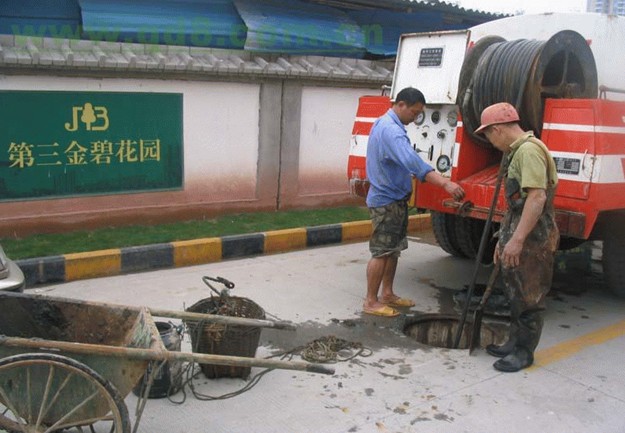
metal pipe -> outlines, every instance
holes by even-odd
[[[256,327],[272,328],[292,331],[296,330],[296,326],[290,322],[248,318],[208,314],[191,312],[186,312],[152,308],[148,308],[151,315],[159,317],[164,317],[180,319],[188,321],[204,321],[214,323]]]
[[[601,100],[606,98],[606,94],[607,92],[625,94],[625,89],[614,88],[608,87],[604,85],[600,85],[602,86],[599,86],[600,96]]]

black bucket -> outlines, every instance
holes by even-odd
[[[193,352],[209,354],[248,357],[254,357],[258,346],[261,332],[261,327],[222,324],[211,322],[185,321],[191,337]],[[259,305],[247,298],[228,296],[225,301],[218,297],[206,298],[187,308],[188,312],[260,319],[265,319],[265,312]],[[201,364],[201,369],[206,377],[211,379],[223,377],[238,378],[246,378],[250,375],[251,367],[204,364]]]
[[[178,361],[167,361],[162,366],[155,374],[153,382],[148,394],[148,398],[163,398],[174,394],[180,390],[182,383],[182,364]],[[161,338],[166,349],[170,351],[181,351],[181,330],[171,323],[163,322],[155,322]],[[143,396],[149,378],[153,373],[153,369],[157,368],[163,361],[151,361],[148,365],[146,372],[139,382],[133,389],[133,393],[137,396]]]

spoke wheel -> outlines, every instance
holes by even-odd
[[[546,98],[562,98],[571,99],[596,98],[598,91],[598,82],[596,66],[592,51],[583,37],[574,31],[565,30],[557,33],[546,42],[532,69],[525,92],[524,109],[520,116],[526,119],[536,132],[540,133],[542,129],[544,102]]]
[[[130,423],[127,409],[123,400],[113,385],[91,368],[70,358],[53,354],[35,353],[11,356],[0,360],[0,431],[5,430],[11,433],[54,433],[61,432],[130,433]]]

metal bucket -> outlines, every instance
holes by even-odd
[[[182,385],[182,362],[170,361],[165,362],[158,371],[154,372],[154,369],[158,367],[163,362],[153,361],[148,364],[146,372],[139,382],[133,389],[133,393],[138,396],[143,396],[150,377],[154,374],[153,382],[148,394],[147,398],[163,398],[174,394],[179,391]],[[167,322],[155,322],[161,338],[166,349],[170,351],[181,351],[181,339],[182,329]]]

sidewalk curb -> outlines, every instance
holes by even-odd
[[[197,265],[223,260],[292,251],[319,246],[368,240],[371,233],[371,222],[367,220],[336,224],[247,234],[189,240],[140,246],[20,260],[16,262],[25,275],[27,288],[42,284],[74,281],[84,279],[105,277],[150,270]],[[408,233],[416,233],[432,229],[429,214],[409,216]]]

